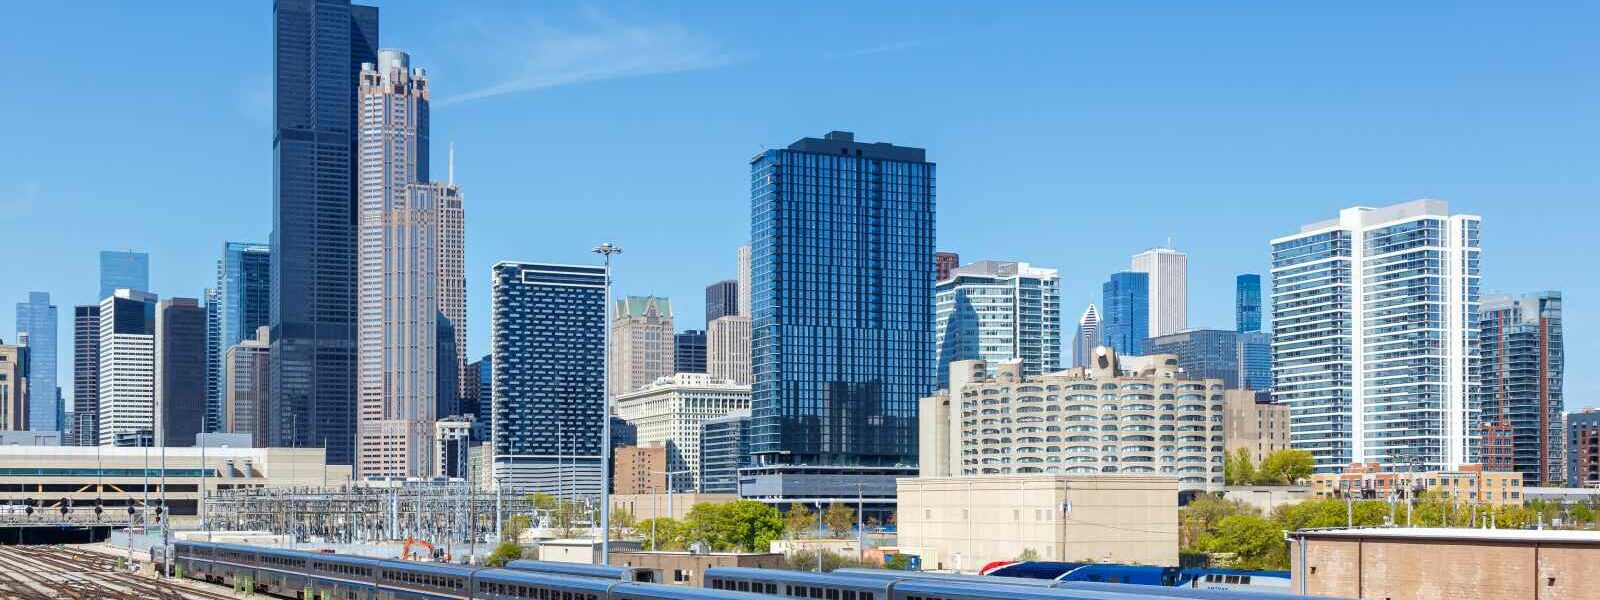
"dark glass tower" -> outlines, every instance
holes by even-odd
[[[157,446],[175,447],[196,445],[196,434],[202,433],[207,415],[207,318],[205,308],[198,300],[191,298],[173,298],[160,302],[156,310],[155,337],[156,383],[155,406],[155,433]]]
[[[706,323],[720,317],[740,314],[741,309],[738,305],[740,294],[738,288],[738,281],[730,279],[714,283],[706,287],[705,295],[706,305]]]
[[[767,150],[752,159],[752,342],[753,384],[751,443],[757,481],[742,493],[774,503],[792,498],[854,496],[860,482],[867,497],[894,496],[893,476],[913,473],[917,458],[917,400],[934,390],[935,165],[925,160],[925,150],[882,143],[859,143],[849,132],[832,132],[821,138],[804,138],[783,149]]]
[[[74,306],[73,392],[72,435],[71,445],[91,446],[98,445],[99,375],[100,308],[98,304]]]
[[[357,79],[362,63],[375,63],[379,37],[378,8],[350,4],[348,0],[277,0],[274,5],[275,109],[273,145],[275,170],[271,270],[271,386],[280,411],[270,427],[273,446],[327,447],[329,463],[352,464],[355,426],[355,355],[356,249],[355,218]]]
[[[1236,331],[1241,332],[1250,332],[1261,331],[1261,277],[1257,274],[1241,274],[1236,277]]]
[[[674,373],[707,373],[707,333],[703,330],[687,330],[675,334]]]
[[[1119,355],[1144,355],[1143,345],[1148,333],[1149,279],[1147,273],[1131,272],[1117,272],[1102,287],[1102,310],[1100,327],[1101,345],[1114,349]]]

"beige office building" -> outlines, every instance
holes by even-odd
[[[672,375],[675,367],[675,337],[672,306],[667,298],[648,296],[631,296],[617,300],[610,333],[610,393],[613,397],[640,389],[662,377]]]
[[[700,480],[701,459],[700,454],[701,424],[705,421],[726,416],[731,413],[750,410],[752,388],[707,374],[693,373],[680,373],[657,379],[654,383],[639,390],[616,397],[613,402],[616,416],[626,421],[637,429],[637,444],[641,446],[658,446],[666,450],[667,470],[682,473],[673,476],[671,484],[676,491],[696,491]]]
[[[1240,448],[1245,448],[1250,454],[1253,462],[1259,466],[1272,452],[1290,449],[1289,430],[1289,412],[1287,404],[1257,401],[1258,393],[1250,390],[1226,390],[1224,394],[1224,405],[1225,447],[1230,456]]]
[[[613,462],[612,493],[616,495],[628,495],[643,494],[666,491],[667,449],[661,446],[620,446],[613,449]]]
[[[1013,559],[1029,549],[1046,561],[1087,561],[1150,565],[1178,565],[1177,479],[1169,474],[1107,474],[1061,475],[1031,474],[899,479],[897,520],[899,551],[920,556],[923,568],[973,573],[989,562]]]
[[[709,322],[707,330],[707,370],[713,377],[729,380],[742,385],[753,385],[751,353],[752,318],[745,316],[724,316]]]
[[[277,416],[271,405],[270,380],[270,327],[258,327],[255,339],[247,339],[226,350],[224,358],[224,405],[223,424],[226,432],[251,435],[255,446],[266,446],[270,444],[271,419]]]
[[[27,347],[20,345],[7,345],[0,342],[0,431],[23,431],[28,429],[27,380]]]

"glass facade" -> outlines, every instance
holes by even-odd
[[[1178,366],[1189,376],[1201,378],[1221,380],[1227,389],[1241,388],[1239,354],[1240,336],[1236,331],[1213,329],[1191,329],[1163,336],[1150,338],[1145,341],[1143,348],[1146,355],[1171,354],[1178,356]]]
[[[19,339],[26,333],[28,350],[28,428],[32,431],[63,431],[63,408],[60,398],[57,376],[58,346],[58,308],[50,302],[49,294],[45,292],[29,292],[28,301],[16,304],[16,331]]]
[[[1021,360],[1024,375],[1031,376],[1060,369],[1061,338],[1059,274],[1055,269],[1038,268],[1025,263],[993,261],[980,261],[957,269],[936,285],[936,324],[937,386],[942,389],[948,387],[950,361],[981,360],[994,364],[1014,359]]]
[[[1236,277],[1236,329],[1240,332],[1253,332],[1261,330],[1261,277],[1257,274],[1241,274]]]
[[[703,330],[687,330],[675,334],[674,373],[707,373],[707,333]]]
[[[1147,273],[1133,272],[1117,272],[1102,287],[1102,309],[1100,328],[1101,345],[1111,348],[1121,355],[1142,355],[1144,341],[1148,337],[1149,293],[1149,277]]]
[[[1477,401],[1484,424],[1499,423],[1510,427],[1509,460],[1493,460],[1488,456],[1479,456],[1481,462],[1524,474],[1526,486],[1543,486],[1564,480],[1565,465],[1561,464],[1562,442],[1566,436],[1562,430],[1564,365],[1564,347],[1561,292],[1549,291],[1518,297],[1500,295],[1484,296],[1479,319],[1481,367]]]
[[[606,322],[605,272],[603,267],[501,262],[494,266],[491,300],[492,370],[492,437],[494,472],[497,484],[521,490],[558,494],[599,494],[601,477]]]
[[[198,300],[191,298],[173,298],[160,302],[157,309],[155,331],[156,408],[155,433],[158,446],[184,447],[196,445],[196,435],[203,431],[207,418],[206,390],[206,374],[208,366],[206,309]]]
[[[100,358],[99,354],[100,326],[99,304],[93,305],[79,305],[74,307],[73,392],[72,436],[68,445],[92,446],[98,444],[99,380]]]
[[[99,299],[112,296],[116,289],[129,289],[141,291],[149,291],[149,258],[147,253],[128,251],[100,251],[99,256],[100,282]]]
[[[717,282],[708,286],[705,291],[706,313],[706,321],[708,322],[724,316],[732,316],[740,314],[738,280],[731,279]]]
[[[1093,350],[1097,346],[1101,345],[1101,319],[1096,305],[1091,302],[1080,317],[1074,337],[1074,355],[1073,366],[1085,367],[1089,366]]]
[[[245,242],[225,242],[217,266],[217,282],[208,299],[212,313],[213,338],[210,353],[212,364],[209,375],[212,385],[208,386],[208,431],[221,431],[223,395],[221,382],[225,351],[242,341],[256,338],[256,329],[271,324],[271,250],[268,244]]]
[[[355,435],[356,173],[357,78],[363,63],[376,63],[379,34],[378,8],[350,4],[348,0],[277,0],[274,4],[275,109],[273,147],[275,173],[271,264],[272,388],[278,401],[278,418],[271,425],[273,446],[326,447],[329,464],[353,464]]]
[[[824,138],[805,138],[784,149],[768,150],[752,159],[753,405],[751,450],[760,465],[914,466],[917,458],[917,400],[934,390],[935,164],[926,161],[923,149],[856,142],[849,132],[832,132]]]
[[[1271,337],[1267,332],[1254,331],[1238,333],[1238,345],[1240,374],[1239,379],[1241,386],[1247,389],[1259,391],[1270,391],[1273,385],[1272,374]]]
[[[700,473],[699,492],[704,493],[739,493],[739,468],[746,465],[750,452],[748,430],[750,422],[750,413],[743,412],[704,421],[700,424]]]

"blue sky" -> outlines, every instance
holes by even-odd
[[[735,247],[748,237],[748,159],[760,150],[836,129],[856,131],[859,139],[925,147],[939,166],[939,247],[974,259],[1018,259],[1061,269],[1067,316],[1074,319],[1108,273],[1126,268],[1129,254],[1169,239],[1190,255],[1190,324],[1230,327],[1233,274],[1266,269],[1268,240],[1354,204],[1383,205],[1430,196],[1484,217],[1486,290],[1566,292],[1569,408],[1600,404],[1600,325],[1595,321],[1600,269],[1585,250],[1600,212],[1600,81],[1595,4],[1572,4],[1046,2],[1042,3],[756,2],[697,3],[421,2],[382,3],[382,45],[407,49],[433,79],[434,173],[444,174],[445,143],[457,143],[457,180],[467,197],[471,353],[486,352],[488,267],[499,259],[590,262],[589,247],[608,239],[625,248],[617,269],[620,293],[666,295],[676,300],[679,329],[703,325],[703,285],[736,275]],[[188,3],[18,3],[5,7],[0,123],[0,338],[12,339],[15,303],[30,290],[48,290],[62,309],[62,386],[70,391],[70,306],[94,301],[97,249],[132,248],[151,252],[154,291],[164,296],[196,296],[209,284],[223,240],[266,240],[270,226],[270,2]]]

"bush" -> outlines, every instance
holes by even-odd
[[[503,566],[512,560],[522,559],[523,549],[520,545],[513,541],[502,541],[487,558],[485,563],[489,566],[498,567]]]

